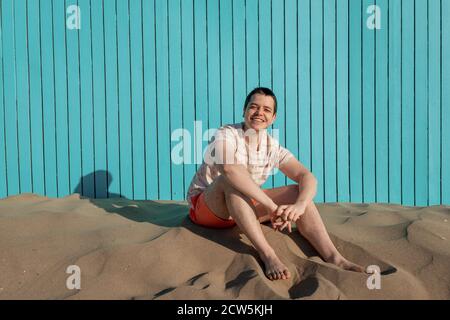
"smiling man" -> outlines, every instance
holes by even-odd
[[[236,124],[224,125],[217,130],[209,146],[214,154],[210,159],[205,159],[192,180],[187,195],[190,208],[189,216],[194,223],[211,228],[227,228],[237,225],[253,244],[265,266],[265,274],[271,281],[290,278],[290,272],[267,241],[259,224],[270,221],[274,229],[282,230],[286,228],[291,232],[291,224],[295,223],[300,234],[308,240],[326,262],[332,263],[344,269],[364,273],[364,268],[345,259],[332,243],[313,200],[317,187],[317,180],[309,170],[299,162],[291,152],[279,144],[277,140],[270,136],[266,130],[276,120],[277,98],[270,89],[261,87],[253,90],[248,94],[244,104],[244,121]],[[270,189],[260,189],[272,172],[275,167],[297,184]]]

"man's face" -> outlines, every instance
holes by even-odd
[[[274,113],[274,101],[272,97],[261,94],[254,94],[251,99],[246,108],[244,115],[245,124],[247,129],[251,128],[257,131],[268,128],[275,120],[276,116]]]

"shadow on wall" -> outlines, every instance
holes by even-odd
[[[121,195],[119,194],[109,192],[109,188],[113,180],[113,178],[110,172],[105,170],[98,170],[84,176],[80,179],[78,184],[72,192],[77,193],[86,198],[94,198],[98,199],[107,198],[121,198]]]

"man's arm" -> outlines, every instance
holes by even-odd
[[[315,196],[317,192],[317,180],[311,172],[304,166],[294,157],[291,157],[288,162],[282,165],[279,169],[289,178],[294,181],[298,183],[299,190],[299,194],[296,203],[300,203],[304,202],[308,205],[312,201]]]
[[[306,173],[301,175],[299,179],[297,180],[299,185],[299,195],[297,199],[296,203],[302,202],[306,202],[306,204],[309,204],[314,198],[317,193],[317,180],[313,175],[312,173]]]
[[[316,195],[317,189],[317,180],[310,171],[299,162],[295,157],[291,157],[288,162],[280,166],[279,169],[288,177],[292,180],[298,182],[299,193],[296,202],[293,204],[279,206],[277,210],[276,216],[272,222],[273,227],[277,230],[283,230],[286,226],[291,233],[291,221],[296,221],[299,215],[303,214],[306,208]],[[293,209],[294,205],[298,209]]]

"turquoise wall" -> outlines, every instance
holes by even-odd
[[[420,206],[450,203],[450,0],[152,0],[1,0],[0,71],[0,198],[26,191],[58,198],[77,191],[91,197],[122,196],[133,199],[182,199],[201,158],[201,148],[207,146],[207,129],[242,120],[242,103],[248,91],[257,86],[272,87],[279,99],[278,117],[273,127],[279,130],[279,138],[320,180],[315,202],[386,202]],[[171,141],[171,134],[178,128],[186,128],[192,137],[189,150],[192,164],[178,164],[171,161],[171,150],[180,145],[180,140]],[[69,29],[75,14],[66,8],[74,4],[80,7],[80,29]],[[280,186],[290,182],[279,172],[264,187]],[[373,15],[371,4],[379,7],[379,29],[369,28]],[[195,121],[201,121],[201,129],[194,134]]]

